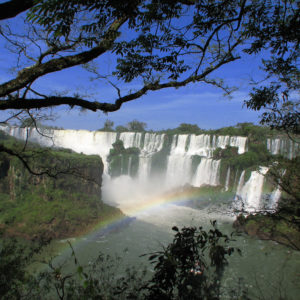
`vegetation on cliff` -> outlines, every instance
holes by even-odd
[[[137,174],[139,162],[139,156],[140,150],[134,147],[126,148],[121,140],[117,140],[116,142],[112,144],[112,148],[107,158],[109,165],[109,172],[110,176],[115,177],[122,175],[129,175],[135,177]]]
[[[19,236],[31,239],[38,237],[60,238],[75,235],[83,232],[88,228],[105,219],[114,217],[116,215],[121,215],[120,211],[103,203],[101,199],[101,188],[103,165],[99,156],[88,156],[75,153],[69,150],[57,150],[41,148],[35,145],[28,145],[25,154],[35,170],[51,170],[51,174],[46,174],[39,176],[32,175],[25,167],[20,160],[13,156],[9,156],[5,153],[1,153],[0,176],[0,225],[5,234],[11,236]],[[1,138],[5,144],[12,144],[15,150],[23,147],[22,143],[1,133]],[[50,169],[54,166],[64,166],[63,169]]]
[[[237,229],[246,233],[251,236],[256,237],[263,240],[272,240],[284,245],[288,246],[296,250],[300,250],[300,233],[299,224],[300,218],[292,215],[279,213],[273,213],[271,214],[252,214],[246,217],[242,215],[239,215],[233,225]]]
[[[262,239],[267,239],[275,241],[293,248],[293,249],[300,250],[300,172],[300,157],[297,157],[291,160],[278,156],[273,164],[271,164],[266,177],[269,182],[281,189],[282,193],[275,211],[265,211],[255,214],[251,214],[246,217],[242,215],[239,216],[234,224],[234,226],[252,236],[256,236]]]

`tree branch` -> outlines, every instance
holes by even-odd
[[[0,110],[15,109],[30,109],[35,108],[37,109],[62,105],[77,106],[96,112],[94,111],[100,110],[104,112],[111,112],[119,110],[121,108],[122,104],[139,98],[144,95],[149,91],[154,91],[172,87],[176,88],[184,86],[192,82],[196,82],[205,81],[205,77],[212,72],[222,66],[222,65],[240,58],[231,56],[223,60],[214,66],[207,69],[200,75],[195,76],[191,76],[186,79],[182,81],[172,81],[165,83],[161,83],[157,82],[148,84],[136,92],[117,99],[115,103],[99,102],[95,101],[93,102],[79,98],[75,97],[67,97],[51,96],[44,99],[27,99],[25,100],[20,98],[5,100],[0,101]]]
[[[50,177],[56,178],[58,174],[53,174],[48,170],[40,172],[37,172],[32,169],[29,165],[26,160],[22,155],[15,151],[4,146],[5,145],[0,144],[0,152],[4,152],[12,156],[14,156],[18,158],[22,163],[27,170],[28,170],[30,174],[38,176],[45,175],[49,176]]]
[[[18,15],[18,14],[27,10],[35,5],[35,1],[33,0],[11,0],[0,4],[0,20],[2,20],[12,18]]]
[[[32,175],[37,176],[42,176],[44,175],[56,179],[62,175],[68,175],[83,179],[94,184],[101,185],[96,178],[85,175],[83,171],[76,167],[73,167],[70,160],[69,162],[63,161],[56,163],[54,167],[43,167],[41,171],[37,171],[30,167],[31,163],[28,159],[25,151],[24,154],[7,147],[0,143],[0,153],[3,152],[20,160],[23,165],[28,172]],[[34,159],[32,151],[29,158]],[[63,166],[63,168],[57,168],[57,166]],[[48,152],[44,151],[43,155]],[[37,155],[42,153],[36,152]]]
[[[115,39],[117,38],[117,31],[126,20],[125,17],[114,21],[108,30],[105,38],[95,47],[90,50],[79,53],[75,55],[66,56],[51,60],[42,64],[36,64],[30,67],[24,69],[19,72],[16,78],[1,85],[0,86],[0,97],[6,96],[11,93],[24,87],[38,78],[44,75],[61,70],[86,63],[96,58],[111,48]]]

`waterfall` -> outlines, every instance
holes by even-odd
[[[238,153],[241,154],[242,154],[246,152],[246,148],[247,138],[245,137],[237,136],[233,136],[231,137],[230,138],[229,145],[233,147],[238,147]]]
[[[218,136],[216,140],[216,147],[219,147],[224,149],[228,144],[229,146],[229,142],[230,138],[229,136]]]
[[[192,167],[192,160],[191,156],[175,154],[168,156],[167,170],[166,173],[166,178],[165,180],[168,187],[182,186],[186,184],[190,184],[192,175],[191,173]]]
[[[242,181],[244,181],[244,172],[242,173],[237,192],[237,194],[242,200],[243,201],[245,210],[249,212],[257,210],[261,208],[261,202],[260,204],[262,194],[264,179],[264,175],[267,173],[268,169],[267,167],[260,167],[259,171],[252,171],[249,180],[243,185],[242,186]]]
[[[192,183],[193,186],[199,187],[203,185],[210,185],[215,186],[219,184],[219,176],[220,160],[215,160],[204,158],[202,158],[200,163],[193,178]]]
[[[129,157],[128,166],[128,174],[130,177],[131,171],[132,157],[132,156]]]
[[[177,135],[173,136],[170,154],[168,158],[166,177],[166,182],[170,185],[175,185],[188,183],[198,187],[206,184],[215,186],[219,184],[219,177],[220,161],[212,160],[213,152],[217,147],[225,148],[227,145],[238,147],[238,151],[240,154],[245,152],[247,137],[241,137],[219,136],[204,135],[206,134],[198,135],[193,134],[189,135]],[[197,155],[202,157],[198,167],[197,165],[195,174],[191,174],[192,168],[192,155]]]
[[[107,164],[106,159],[108,155],[113,143],[116,141],[117,133],[113,132],[92,131],[82,130],[42,130],[42,134],[35,128],[19,128],[15,127],[1,126],[2,129],[10,135],[16,137],[17,139],[24,140],[28,139],[30,142],[34,142],[47,147],[63,148],[67,148],[79,153],[90,155],[94,154],[100,156],[104,164],[105,170],[107,170]]]
[[[139,158],[139,162],[138,177],[142,182],[146,181],[150,176],[151,170],[152,156],[163,149],[165,134],[147,133],[146,133],[144,137],[144,142],[142,150],[141,148],[141,153]]]
[[[241,190],[244,184],[244,181],[245,171],[243,170],[240,177],[238,184],[236,193],[237,193],[238,196],[241,192]]]
[[[121,132],[119,139],[122,141],[125,148],[130,148],[132,147],[141,148],[141,143],[142,133],[138,132],[123,132],[122,134]]]
[[[219,175],[220,161],[212,160],[213,151],[218,147],[224,148],[228,145],[239,147],[239,154],[245,151],[246,138],[242,137],[219,136],[206,134],[196,135],[181,134],[173,136],[170,153],[165,159],[167,163],[165,181],[169,186],[182,185],[187,183],[199,186],[206,184],[215,185],[219,184]],[[108,169],[106,160],[112,145],[117,140],[117,133],[97,131],[93,132],[85,130],[48,130],[42,129],[43,135],[35,128],[22,128],[5,126],[1,126],[2,130],[15,137],[22,140],[28,139],[29,141],[38,143],[43,146],[69,148],[78,153],[91,154],[97,154],[102,157],[106,173]],[[133,132],[122,132],[118,138],[123,142],[125,148],[135,147],[140,149],[140,153],[138,171],[138,178],[145,181],[150,177],[152,160],[153,155],[164,149],[165,134]],[[197,155],[201,157],[199,165],[192,166],[192,155]],[[128,169],[129,174],[131,170],[132,158],[129,156]],[[124,166],[126,162],[122,162]]]
[[[151,165],[151,156],[145,157],[147,156],[140,156],[139,159],[138,179],[142,182],[148,181],[146,180],[150,177]]]
[[[228,191],[229,189],[230,175],[230,166],[227,171],[225,183],[225,191]]]
[[[190,155],[197,155],[207,157],[212,157],[214,147],[211,146],[211,136],[209,135],[205,135],[201,134],[203,135],[191,135],[190,137],[190,141],[188,147],[187,154]]]
[[[155,174],[155,178],[150,179],[155,180],[160,184],[164,182],[167,187],[172,187],[181,186],[188,184],[198,187],[205,185],[210,185],[215,186],[220,184],[220,167],[221,161],[212,159],[213,151],[218,147],[224,148],[229,145],[230,146],[238,147],[238,153],[244,153],[246,150],[247,137],[238,137],[222,136],[203,134],[199,135],[189,134],[174,135],[171,142],[169,156],[164,149],[165,134],[132,132],[122,132],[119,137],[123,142],[125,148],[134,147],[140,149],[139,162],[137,173],[137,179],[141,182],[148,182],[152,172],[152,165],[155,161],[156,166],[162,158],[166,162],[166,167],[161,174]],[[29,141],[36,142],[43,146],[69,148],[77,152],[87,154],[97,154],[101,156],[105,166],[106,171],[108,168],[106,160],[113,143],[117,140],[117,132],[105,132],[97,131],[93,132],[85,130],[43,130],[43,136],[34,128],[19,128],[15,127],[1,126],[2,130],[15,137],[22,140],[28,139]],[[252,210],[259,208],[264,178],[262,174],[266,172],[268,168],[261,168],[260,173],[254,171],[246,183],[244,181],[245,171],[242,171],[237,187],[236,195],[244,201],[246,209]],[[268,148],[273,153],[279,153],[283,147],[280,139],[267,140]],[[229,190],[231,169],[228,167],[225,182],[225,191]],[[129,156],[129,162],[122,161],[123,166],[128,165],[128,174],[130,174],[133,167],[133,158]],[[276,190],[271,196],[271,200],[273,207],[277,202],[279,191]],[[153,160],[154,154],[162,153]],[[199,165],[192,165],[196,163],[197,161]]]
[[[148,153],[154,153],[162,150],[164,141],[165,134],[147,133],[145,135],[144,141],[144,145],[142,151]]]
[[[292,159],[299,155],[299,144],[294,142],[290,139],[286,138],[274,138],[270,139],[271,138],[267,139],[267,148],[270,152],[271,154],[276,155],[280,154],[287,158]]]
[[[273,210],[277,208],[277,205],[279,200],[281,196],[281,192],[280,188],[276,188],[271,194],[270,199],[269,206],[268,208]]]

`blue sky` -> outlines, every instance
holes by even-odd
[[[237,87],[237,91],[232,94],[232,98],[224,97],[221,90],[203,83],[195,83],[179,89],[168,89],[149,93],[141,98],[123,105],[120,110],[106,115],[100,112],[95,113],[59,108],[56,112],[57,119],[50,124],[70,129],[82,129],[95,130],[103,127],[103,123],[108,119],[112,121],[117,125],[125,125],[134,119],[147,123],[147,128],[157,130],[177,127],[181,123],[197,124],[202,129],[213,129],[233,125],[240,122],[249,122],[258,123],[260,113],[248,110],[243,106],[243,102],[247,97],[251,88],[249,84],[251,79],[258,79],[260,73],[258,67],[260,57],[244,55],[241,60],[232,63],[223,67],[216,72],[215,76],[222,78],[228,83]],[[39,80],[34,84],[42,92],[58,92],[62,93],[79,92],[87,97],[100,101],[110,101],[117,92],[108,85],[89,80],[90,74],[80,67],[74,67],[64,71],[50,74]],[[4,41],[0,40],[0,82],[5,82],[14,76],[9,70],[15,59],[3,46]],[[125,94],[130,89],[135,90],[138,84],[134,82],[126,86],[122,86]],[[110,56],[105,56],[99,64],[102,68],[102,62],[107,63],[106,70],[110,68]]]

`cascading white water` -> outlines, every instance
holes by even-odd
[[[144,141],[144,145],[142,151],[148,153],[155,153],[161,151],[163,147],[164,142],[165,134],[147,133],[145,135]]]
[[[229,189],[230,173],[230,167],[228,167],[227,174],[226,173],[225,187],[224,186],[225,191],[228,191]]]
[[[191,156],[175,154],[176,155],[170,155],[168,158],[166,177],[165,182],[168,187],[171,187],[182,186],[186,184],[190,184],[192,175],[191,173],[192,167],[192,160]]]
[[[167,172],[167,183],[171,184],[172,181],[176,184],[182,184],[189,183],[195,186],[200,186],[205,184],[210,185],[219,185],[219,173],[220,161],[216,161],[211,159],[204,159],[207,158],[211,158],[215,149],[219,147],[223,149],[230,145],[231,146],[238,147],[238,153],[245,153],[247,137],[241,137],[219,136],[201,135],[175,135],[172,140],[171,151],[168,159]],[[192,167],[192,155],[197,155],[202,157],[201,161],[197,167],[195,174],[190,174]]]
[[[190,182],[191,178],[192,160],[191,156],[186,154],[186,150],[187,142],[189,135],[175,135],[172,140],[171,151],[167,163],[166,177],[165,182],[167,186],[171,187],[183,185]]]
[[[237,146],[240,154],[245,150],[246,138],[242,137],[199,135],[197,136],[193,135],[175,135],[173,138],[170,153],[167,159],[166,182],[168,186],[176,186],[188,183],[196,186],[200,186],[205,184],[212,185],[219,185],[219,173],[220,161],[216,161],[211,159],[213,151],[216,147],[220,147],[224,148],[228,145]],[[97,154],[101,156],[105,165],[107,156],[113,144],[116,140],[117,136],[116,132],[104,132],[98,131],[94,132],[83,130],[44,130],[45,137],[34,128],[29,129],[25,128],[2,126],[2,129],[12,136],[23,140],[27,138],[31,141],[36,142],[42,145],[69,148],[77,152],[87,154]],[[138,147],[141,151],[138,173],[138,177],[142,180],[148,180],[151,170],[152,155],[163,149],[165,134],[146,133],[143,140],[143,133],[126,132],[120,133],[120,140],[122,140],[125,148],[132,147]],[[192,155],[196,155],[203,156],[198,166],[192,168]],[[193,175],[192,169],[196,170]],[[51,136],[51,139],[46,136]]]
[[[262,194],[264,179],[265,179],[264,175],[267,173],[268,169],[267,167],[260,167],[259,171],[252,171],[249,179],[243,186],[242,183],[243,180],[242,177],[244,178],[244,172],[242,173],[241,178],[239,183],[239,187],[237,191],[237,195],[243,200],[245,210],[249,212],[254,211],[260,208],[261,207],[261,203],[260,202]]]
[[[238,153],[241,154],[245,152],[246,152],[246,147],[247,139],[246,137],[236,136],[232,136],[229,141],[229,145],[233,147],[238,147]]]
[[[219,184],[219,178],[220,160],[215,160],[206,158],[202,158],[192,181],[192,185],[198,187],[202,186],[203,185],[210,185],[215,186]]]
[[[167,158],[166,178],[165,180],[168,186],[183,185],[187,183],[199,186],[203,184],[217,185],[219,183],[218,172],[220,162],[202,159],[199,165],[192,168],[192,156],[197,155],[202,157],[211,158],[214,150],[218,147],[224,148],[228,145],[237,146],[241,154],[245,149],[246,138],[242,137],[216,136],[187,134],[185,135],[176,135],[173,137],[170,154]],[[28,139],[29,141],[36,142],[44,146],[55,147],[69,148],[77,152],[87,154],[97,154],[101,156],[106,170],[108,169],[106,160],[112,145],[117,140],[117,133],[113,132],[104,132],[98,131],[94,132],[83,130],[43,130],[43,136],[34,128],[19,128],[15,127],[1,126],[2,130],[15,137],[22,140]],[[122,140],[125,148],[134,147],[141,149],[139,160],[138,178],[145,180],[150,177],[152,159],[153,155],[163,149],[165,135],[153,133],[144,133],[124,132],[120,134],[119,140]],[[197,171],[193,174],[192,169]]]
[[[138,132],[123,132],[122,134],[121,132],[119,139],[122,141],[125,148],[130,148],[132,147],[141,148],[141,143],[142,133]]]
[[[272,210],[276,209],[278,204],[278,202],[281,196],[281,192],[280,188],[277,188],[271,193],[270,200],[268,207],[269,206],[268,208]]]
[[[238,147],[238,153],[244,153],[246,149],[247,137],[241,137],[219,136],[186,134],[184,135],[174,135],[172,141],[169,155],[165,154],[166,163],[166,167],[164,180],[167,187],[174,187],[189,184],[198,187],[205,185],[210,185],[214,186],[219,184],[220,162],[212,159],[213,151],[218,147],[224,148],[228,145]],[[77,152],[87,154],[97,154],[102,157],[106,170],[108,169],[106,159],[113,144],[117,138],[117,133],[113,132],[109,132],[78,130],[43,130],[43,136],[34,128],[21,128],[5,126],[0,126],[2,130],[15,137],[22,140],[28,139],[29,141],[36,142],[44,146],[69,148]],[[153,156],[164,148],[165,134],[149,133],[122,132],[119,137],[123,142],[125,148],[135,147],[140,149],[139,164],[137,173],[137,177],[140,183],[149,181],[153,160]],[[252,172],[249,180],[245,184],[244,181],[245,170],[241,174],[237,188],[237,195],[244,201],[246,209],[253,210],[259,208],[262,191],[263,181],[263,175],[257,172]],[[267,142],[268,148],[274,154],[280,153],[284,149],[293,149],[288,152],[290,157],[294,157],[296,146],[290,148],[279,139],[269,139]],[[270,205],[275,207],[279,197],[280,191],[275,190],[271,196]],[[228,168],[225,183],[225,192],[229,189],[230,170]],[[131,171],[132,158],[129,156],[128,167],[129,175]],[[161,184],[163,180],[158,173],[156,180]],[[193,155],[200,157],[193,161]],[[199,161],[198,165],[193,165],[194,161]],[[265,172],[266,168],[262,168],[261,173]]]
[[[243,170],[240,177],[237,189],[237,194],[238,194],[240,193],[242,188],[244,184],[244,182],[245,170]]]
[[[142,182],[144,182],[148,180],[150,176],[151,166],[151,155],[147,156],[140,156],[139,159],[138,177],[138,179]]]
[[[216,139],[216,144],[215,146],[216,148],[219,147],[224,149],[228,144],[229,146],[229,142],[230,138],[229,136],[218,136]]]
[[[197,135],[191,135],[190,137],[190,141],[188,147],[187,154],[190,155],[197,155],[207,157],[212,157],[212,156],[214,149],[211,145],[211,136],[209,135],[201,135],[195,136]]]
[[[294,142],[290,139],[285,138],[285,139],[278,138],[275,138],[271,139],[267,139],[267,149],[269,150],[271,154],[275,155],[280,154],[287,158],[292,159],[299,155],[300,150],[299,145],[299,144]]]
[[[102,158],[106,171],[107,169],[107,164],[106,159],[108,155],[113,143],[116,141],[117,133],[113,132],[92,131],[82,130],[43,130],[42,134],[35,128],[19,128],[15,127],[1,126],[1,129],[8,133],[10,135],[22,140],[26,140],[28,138],[29,141],[34,142],[47,147],[66,148],[71,149],[76,152],[81,153],[88,155],[92,155],[93,154],[98,155]]]

